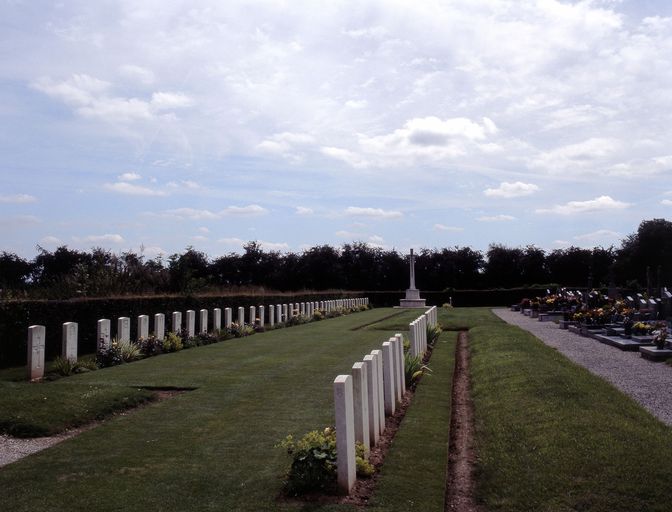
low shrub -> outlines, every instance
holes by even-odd
[[[61,376],[67,376],[97,369],[97,367],[94,360],[88,359],[84,359],[73,361],[69,359],[59,356],[54,359],[52,366],[52,371]]]
[[[408,353],[405,356],[405,377],[406,387],[409,389],[416,385],[419,380],[427,373],[431,373],[431,369],[426,365],[422,363],[422,357],[419,355],[413,356]]]
[[[137,343],[140,350],[144,356],[148,357],[157,355],[162,353],[163,349],[162,348],[163,345],[161,340],[159,340],[154,336],[152,335],[146,338],[140,338]]]
[[[442,331],[441,326],[437,324],[433,326],[427,325],[427,342],[430,347],[434,346],[438,340]]]
[[[293,496],[314,492],[332,493],[336,492],[337,469],[336,432],[334,428],[329,427],[321,431],[315,430],[307,433],[296,442],[290,434],[277,446],[286,450],[293,460],[287,475],[284,488],[286,493]],[[360,443],[356,444],[356,454],[357,476],[364,478],[370,477],[375,470],[365,457],[365,447]]]
[[[121,349],[117,340],[114,338],[108,346],[104,346],[96,352],[95,362],[98,368],[102,368],[119,365],[124,362]]]
[[[142,353],[139,345],[133,342],[129,341],[123,341],[118,343],[119,348],[121,357],[123,362],[131,362],[142,358]]]
[[[162,351],[166,353],[179,351],[183,349],[183,344],[182,337],[176,333],[170,332],[162,341]]]
[[[320,321],[324,319],[324,317],[323,312],[319,310],[315,310],[313,313],[312,318],[313,321]]]

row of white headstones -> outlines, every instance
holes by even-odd
[[[327,313],[340,309],[353,308],[369,304],[368,298],[352,298],[320,301],[271,305],[267,308],[263,306],[249,306],[248,325],[265,327],[268,308],[268,322],[270,326],[287,322],[294,316],[298,315],[311,318],[317,310]],[[27,350],[28,364],[28,376],[30,380],[38,380],[44,378],[45,364],[45,348],[46,328],[42,325],[33,325],[28,328]],[[222,330],[222,310],[224,314],[224,329],[231,329],[233,324],[233,308],[214,308],[211,325],[209,321],[209,312],[206,308],[199,311],[199,333],[216,332]],[[76,362],[78,355],[78,322],[64,322],[62,326],[62,344],[61,357]],[[97,323],[97,351],[109,347],[112,339],[111,319],[99,319]],[[117,321],[116,341],[121,342],[129,342],[131,321],[130,317],[119,317]],[[137,320],[137,339],[148,339],[149,333],[149,315],[138,315]],[[165,313],[154,314],[154,327],[153,336],[160,340],[165,338]],[[186,321],[184,327],[188,336],[193,338],[196,334],[196,310],[187,310],[185,317]],[[182,312],[177,311],[172,313],[172,332],[178,333],[183,329]],[[240,306],[237,310],[237,322],[239,326],[245,325],[245,308]],[[207,330],[210,324],[213,331]]]
[[[372,446],[376,446],[385,428],[386,418],[395,414],[397,404],[402,402],[406,389],[403,337],[400,332],[382,344],[382,349],[373,351],[363,357],[363,361],[354,364],[350,375],[338,375],[333,383],[337,456],[337,478],[339,489],[345,494],[349,494],[356,480],[355,446],[358,441],[363,444],[367,454]],[[409,324],[410,356],[423,356],[427,350],[427,326],[437,326],[437,307],[433,306],[421,316]]]

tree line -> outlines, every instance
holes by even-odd
[[[118,254],[97,247],[87,252],[61,246],[52,252],[38,246],[38,254],[30,261],[7,251],[0,253],[0,295],[5,298],[20,297],[48,298],[105,297],[119,295],[172,293],[187,294],[212,290],[261,288],[283,291],[342,289],[347,290],[404,290],[409,284],[408,255],[375,247],[359,242],[345,244],[338,248],[327,245],[315,246],[298,254],[264,250],[259,243],[252,241],[245,245],[242,254],[232,253],[213,259],[190,246],[183,253],[151,259],[130,251]],[[637,231],[623,239],[620,247],[597,247],[590,249],[574,247],[545,251],[535,246],[511,247],[493,244],[484,252],[467,247],[420,249],[416,258],[416,285],[422,290],[485,289],[556,285],[582,288],[615,285],[632,289],[644,289],[672,283],[672,222],[662,219],[642,221]]]

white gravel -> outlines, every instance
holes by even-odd
[[[515,325],[532,333],[547,345],[553,347],[568,358],[609,382],[636,401],[652,414],[668,425],[672,425],[672,367],[660,362],[651,362],[641,357],[638,352],[625,352],[592,339],[561,329],[553,322],[542,322],[506,309],[494,309],[493,312],[507,323]]]
[[[16,438],[5,435],[0,435],[0,467],[4,466],[27,456],[45,449],[64,440],[71,438],[80,433],[84,429],[74,429],[63,433],[49,437],[31,438]]]

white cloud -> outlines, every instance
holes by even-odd
[[[164,249],[159,246],[142,246],[138,252],[142,252],[142,254],[148,258],[152,259],[158,257],[162,256],[167,253]]]
[[[482,216],[477,218],[476,220],[482,222],[503,222],[516,220],[514,216],[503,214],[492,216]]]
[[[443,224],[438,223],[434,224],[433,229],[437,231],[456,232],[460,232],[464,231],[464,228],[460,227],[444,225],[444,224]]]
[[[0,228],[11,229],[20,228],[37,224],[42,223],[41,219],[35,216],[31,215],[13,215],[9,216],[0,216]]]
[[[574,236],[574,239],[579,241],[595,243],[598,242],[608,240],[614,241],[619,239],[623,236],[618,232],[614,231],[605,229],[601,229],[596,231],[580,235]]]
[[[529,184],[518,181],[513,183],[505,182],[501,183],[498,188],[489,188],[484,191],[484,194],[489,197],[493,197],[512,198],[526,196],[533,194],[539,190],[538,186],[533,184]]]
[[[368,106],[368,100],[347,100],[345,104],[346,107],[352,109],[362,109]]]
[[[210,232],[210,229],[206,227],[202,226],[197,229],[200,233],[204,233],[206,234]]]
[[[666,206],[672,206],[672,200],[666,199],[663,200],[659,203]]]
[[[551,214],[568,215],[595,212],[600,211],[619,210],[629,208],[630,204],[612,199],[610,196],[600,196],[594,199],[583,201],[570,201],[563,205],[557,205],[551,208],[545,209],[537,209],[536,212],[543,214]]]
[[[151,107],[157,110],[168,110],[184,108],[193,106],[194,100],[185,94],[181,93],[161,92],[156,92],[152,94],[151,103]]]
[[[196,235],[192,237],[192,240],[199,242],[205,242],[209,240],[208,237],[201,235]]]
[[[257,216],[267,214],[268,210],[256,204],[252,204],[244,207],[236,206],[230,206],[216,212],[206,209],[197,209],[186,207],[168,210],[165,210],[162,215],[164,216],[173,217],[180,219],[199,220],[216,220],[228,216]]]
[[[63,243],[61,239],[57,237],[49,235],[44,237],[40,239],[40,245],[45,246],[57,246]]]
[[[531,160],[531,166],[552,173],[600,173],[603,167],[613,155],[618,155],[623,146],[621,141],[611,138],[592,137],[584,141],[559,147],[555,149],[543,152]]]
[[[226,237],[218,240],[218,242],[226,245],[238,247],[241,247],[247,243],[245,240],[239,238],[231,237]]]
[[[95,243],[108,243],[119,244],[124,243],[124,239],[121,235],[117,234],[106,234],[102,235],[91,235],[87,236],[82,240]]]
[[[351,239],[361,239],[364,235],[361,233],[348,231],[346,230],[340,230],[335,233],[335,237],[336,236],[340,238]]]
[[[33,203],[37,201],[37,198],[31,195],[27,194],[17,194],[13,195],[0,195],[0,203],[18,204],[22,204]]]
[[[301,216],[310,216],[314,214],[314,210],[310,208],[299,206],[297,206],[295,210],[295,214]]]
[[[164,215],[181,219],[198,220],[215,220],[221,218],[221,214],[204,209],[198,209],[183,207],[164,211]]]
[[[111,191],[127,195],[150,196],[167,196],[167,191],[133,184],[122,180],[121,182],[109,183],[104,184],[104,188]]]
[[[142,176],[134,172],[127,172],[118,176],[117,179],[120,181],[134,181],[139,180],[143,177]]]
[[[385,210],[377,208],[363,207],[355,207],[351,206],[346,208],[344,212],[346,216],[366,217],[380,219],[394,219],[403,217],[402,212],[390,210]]]
[[[244,207],[236,206],[230,206],[226,208],[219,213],[222,215],[249,216],[254,216],[263,215],[269,212],[261,206],[254,204],[243,206]]]
[[[155,77],[154,73],[150,70],[146,68],[140,66],[129,64],[124,65],[120,66],[119,70],[121,74],[131,80],[135,81],[144,85],[150,85],[155,82]]]

